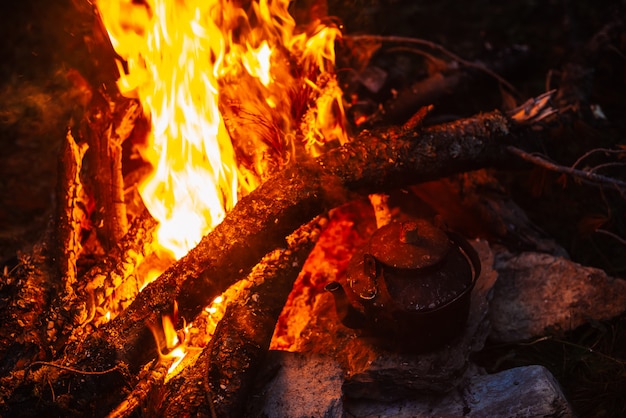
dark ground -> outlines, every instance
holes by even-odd
[[[455,1],[373,0],[331,1],[328,13],[342,18],[346,33],[357,33],[407,36],[434,41],[467,59],[482,58],[516,45],[527,46],[529,57],[505,75],[525,99],[545,92],[547,75],[552,71],[557,75],[567,62],[579,61],[586,73],[579,81],[589,94],[579,111],[581,117],[570,124],[556,127],[551,132],[552,141],[543,151],[562,164],[569,164],[592,148],[626,146],[626,32],[622,30],[590,63],[580,56],[581,48],[605,25],[624,15],[626,1],[515,0],[494,5],[486,0]],[[98,74],[81,36],[91,30],[91,22],[80,17],[71,1],[24,0],[1,3],[0,13],[0,261],[9,268],[14,265],[16,252],[25,249],[40,237],[51,217],[58,149],[71,118],[80,116],[82,92],[72,72],[76,70],[92,81]],[[514,198],[538,225],[559,241],[575,261],[605,269],[610,275],[626,278],[626,199],[614,191],[591,188],[540,170],[501,174]],[[580,415],[595,417],[626,416],[626,316],[611,321],[587,326],[558,341],[549,341],[523,346],[488,348],[480,361],[491,370],[525,364],[545,364],[557,376]],[[497,83],[484,80],[474,86],[461,86],[457,92],[438,103],[438,117],[467,115],[504,106]],[[390,79],[376,95],[354,90],[372,101],[383,102],[390,97],[391,88],[402,89],[419,77],[413,59],[397,53],[375,55],[371,62],[387,71]],[[588,104],[599,105],[607,119],[593,119]],[[605,171],[607,175],[623,176],[624,165]],[[595,165],[607,162],[601,159],[588,162]],[[558,77],[554,77],[552,85],[558,84]]]

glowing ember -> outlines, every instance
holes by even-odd
[[[146,207],[159,223],[156,241],[179,259],[217,224],[235,204],[238,197],[247,193],[274,170],[294,158],[298,143],[306,143],[306,148],[315,153],[327,141],[345,142],[341,93],[332,74],[334,59],[334,41],[340,34],[337,28],[318,24],[297,35],[294,21],[288,12],[289,0],[259,0],[248,2],[235,2],[223,0],[98,0],[97,5],[116,51],[124,61],[120,68],[119,90],[139,99],[152,127],[147,146],[139,151],[155,170],[139,188]]]

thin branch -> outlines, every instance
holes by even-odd
[[[107,418],[126,418],[133,415],[139,407],[145,403],[153,388],[163,384],[167,375],[169,364],[157,360],[150,367],[143,371],[139,378],[139,382],[120,404],[107,415]]]
[[[603,229],[596,229],[594,232],[606,235],[616,240],[622,244],[626,246],[626,239],[625,239],[614,233]]]
[[[508,152],[519,157],[524,160],[551,171],[570,175],[592,184],[596,185],[609,186],[614,187],[623,194],[626,189],[626,182],[610,177],[587,171],[580,170],[556,164],[539,155],[534,155],[513,146],[507,146],[506,148]]]
[[[51,367],[67,371],[73,373],[85,375],[104,375],[112,372],[121,368],[122,367],[119,363],[109,369],[101,371],[87,371],[76,369],[71,367],[58,364],[50,362],[40,361],[35,361],[29,365],[29,368],[40,365],[45,366]]]
[[[626,365],[626,361],[605,354],[590,347],[568,341],[550,336],[544,336],[529,342],[523,343],[515,343],[515,345],[524,346],[531,346],[544,341],[550,341],[580,349],[599,356],[608,360],[616,363],[622,365]]]
[[[626,166],[626,162],[607,162],[609,163],[604,163],[589,169],[590,172],[594,172],[599,170],[602,169],[612,167],[619,167]]]
[[[578,165],[585,159],[591,155],[598,152],[602,152],[606,154],[622,154],[622,153],[626,154],[626,150],[620,149],[619,149],[596,148],[589,151],[584,154],[575,161],[571,166],[571,168],[574,168]]]
[[[409,52],[423,57],[435,64],[438,64],[442,62],[442,60],[437,58],[433,55],[427,52],[420,49],[408,47],[392,47],[394,48],[389,48],[388,52],[393,52],[397,51],[404,52]]]
[[[620,365],[626,365],[626,360],[624,360],[607,355],[593,348],[582,345],[548,335],[548,336],[539,337],[533,340],[525,342],[520,342],[496,344],[489,348],[505,348],[514,346],[523,347],[530,347],[545,341],[551,341],[560,344],[577,348],[604,358]]]
[[[397,43],[408,43],[426,46],[434,50],[438,51],[452,59],[467,67],[474,68],[484,72],[489,75],[508,88],[513,93],[519,97],[521,97],[521,95],[515,87],[501,76],[484,65],[479,63],[472,62],[461,57],[450,51],[441,45],[427,40],[416,38],[397,36],[363,35],[344,35],[342,38],[354,41],[394,42]]]

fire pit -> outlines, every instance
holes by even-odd
[[[485,396],[473,404],[468,393],[483,393],[492,382],[476,365],[488,337],[506,344],[555,336],[544,329],[566,328],[619,315],[624,290],[620,280],[590,272],[602,300],[587,304],[570,283],[565,307],[518,334],[505,328],[508,320],[489,315],[523,312],[514,296],[527,296],[527,290],[509,290],[527,274],[527,260],[550,266],[571,263],[562,248],[537,228],[505,192],[523,190],[517,170],[529,163],[541,170],[544,185],[554,180],[549,171],[577,180],[558,193],[594,193],[576,202],[603,201],[609,214],[620,213],[626,183],[618,171],[624,151],[608,140],[599,151],[579,144],[563,151],[557,133],[572,126],[606,134],[616,110],[613,102],[579,87],[597,86],[567,78],[591,73],[565,66],[557,83],[553,72],[544,91],[518,73],[529,58],[528,47],[485,47],[472,62],[425,38],[411,25],[410,36],[380,36],[390,16],[380,10],[380,22],[359,22],[358,16],[373,16],[367,8],[346,14],[343,3],[277,1],[205,2],[159,0],[74,2],[64,13],[72,16],[73,30],[64,34],[63,48],[47,57],[81,55],[56,75],[63,80],[53,103],[67,106],[52,113],[57,127],[69,125],[59,140],[56,177],[32,163],[23,172],[24,183],[35,177],[55,178],[54,204],[47,227],[30,228],[46,231],[15,257],[16,246],[3,264],[0,311],[5,325],[0,342],[1,415],[106,416],[240,416],[251,413],[244,405],[270,387],[273,360],[266,364],[268,350],[296,351],[340,372],[337,411],[368,414],[366,403],[423,398],[442,414],[479,414],[489,402],[516,403],[516,399]],[[619,50],[623,23],[610,21],[583,49],[577,66],[612,68],[606,50]],[[611,215],[577,224],[585,233],[621,243],[621,224]],[[548,413],[571,413],[568,403],[549,373],[537,369],[510,379],[545,382],[557,399]],[[46,130],[10,129],[0,133],[12,139],[0,170],[12,170],[11,151],[29,143],[30,135],[56,136]],[[22,117],[56,106],[24,89],[29,104]],[[610,245],[596,259],[619,260],[621,246]],[[2,216],[28,207],[27,197],[19,197],[11,211],[0,205]],[[0,92],[19,105],[23,93],[14,88]],[[0,119],[2,129],[14,122],[12,104]],[[602,267],[617,277],[624,272],[610,263]],[[28,153],[49,157],[51,150],[32,148]],[[529,251],[548,253],[554,260],[528,255]],[[515,87],[502,77],[514,73]],[[506,176],[484,167],[505,168]],[[62,31],[53,17],[45,23]],[[598,208],[584,208],[582,214],[598,213]],[[393,4],[409,13],[414,6]],[[535,152],[555,153],[552,160]]]

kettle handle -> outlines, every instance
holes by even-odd
[[[364,254],[364,264],[366,276],[369,280],[367,291],[359,295],[362,300],[362,303],[375,303],[384,306],[384,305],[393,306],[394,302],[387,288],[385,279],[384,270],[380,265],[380,261],[374,256],[368,253]]]
[[[453,243],[463,251],[468,258],[471,264],[473,272],[473,278],[470,287],[472,289],[481,273],[481,264],[480,259],[478,254],[472,245],[468,241],[458,234],[454,232],[450,231],[446,231],[447,235]]]

